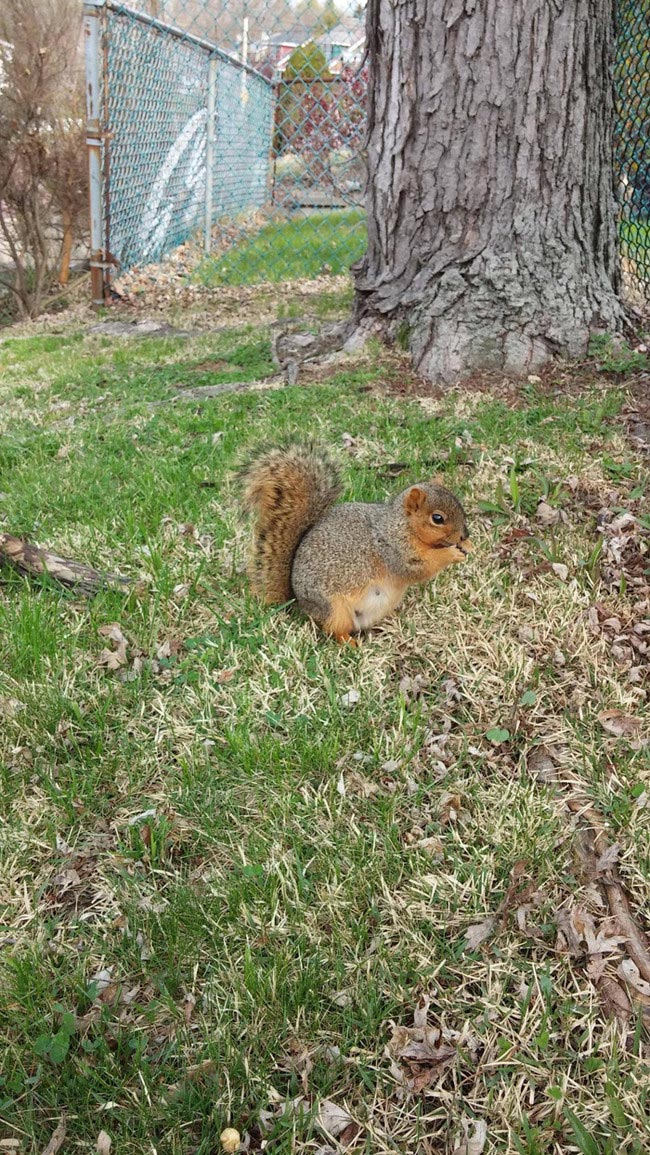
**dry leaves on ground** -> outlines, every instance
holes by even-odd
[[[417,1094],[433,1084],[457,1057],[457,1035],[428,1024],[429,997],[422,994],[413,1015],[413,1028],[394,1023],[392,1036],[387,1048],[391,1072],[402,1094]]]
[[[111,1137],[103,1130],[101,1130],[96,1141],[96,1149],[97,1155],[110,1155],[110,1153],[112,1142]]]
[[[488,1130],[487,1125],[484,1120],[471,1120],[464,1117],[461,1121],[464,1133],[464,1138],[459,1145],[455,1147],[453,1155],[481,1155],[486,1143]]]
[[[628,715],[617,709],[612,709],[603,711],[598,714],[598,719],[603,729],[608,733],[617,738],[624,737],[635,738],[639,732],[641,724],[639,719],[632,716]]]
[[[114,643],[114,649],[104,648],[97,659],[97,664],[113,671],[117,670],[127,665],[127,652],[128,642],[117,622],[99,628],[98,633]]]

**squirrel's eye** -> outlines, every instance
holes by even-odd
[[[431,514],[431,522],[437,525],[441,525],[445,523],[445,517],[440,513],[435,513]]]

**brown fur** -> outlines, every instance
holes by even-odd
[[[333,464],[310,444],[272,449],[258,457],[242,471],[245,506],[257,515],[249,564],[249,576],[253,590],[268,604],[281,604],[293,598],[291,584],[291,567],[296,549],[305,532],[318,521],[339,496],[341,487],[338,472]]]
[[[349,641],[352,635],[373,626],[398,606],[409,584],[427,582],[445,568],[464,559],[470,548],[464,512],[456,497],[441,485],[420,482],[384,504],[345,503],[334,505],[339,489],[338,477],[329,460],[313,447],[292,446],[265,454],[245,471],[245,499],[257,516],[250,571],[252,586],[268,603],[282,603],[294,596],[303,610],[339,641]]]

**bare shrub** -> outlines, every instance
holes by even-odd
[[[13,296],[17,314],[25,318],[37,315],[57,278],[64,284],[67,279],[73,242],[86,222],[86,197],[82,64],[80,52],[81,11],[78,0],[5,0],[0,6],[0,236],[13,264],[13,272],[0,278],[0,285]]]

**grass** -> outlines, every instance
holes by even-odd
[[[634,275],[642,285],[650,274],[650,224],[646,219],[630,217],[629,219],[620,219],[619,228],[621,240],[621,250],[623,258],[631,262]]]
[[[615,486],[617,506],[639,512],[648,477],[616,424],[626,391],[595,379],[569,397],[526,383],[513,406],[491,392],[409,400],[386,391],[400,368],[373,351],[313,385],[178,402],[177,387],[270,375],[269,328],[248,323],[191,337],[121,340],[86,333],[72,321],[56,332],[22,331],[0,343],[0,530],[29,535],[59,552],[132,576],[138,583],[128,595],[105,591],[91,600],[3,571],[0,589],[0,987],[0,1137],[24,1152],[41,1152],[66,1108],[69,1149],[92,1150],[102,1129],[119,1152],[213,1153],[228,1124],[280,1155],[324,1149],[317,1104],[332,1099],[360,1124],[347,1149],[375,1153],[450,1151],[475,1124],[485,1125],[485,1152],[639,1152],[648,1149],[648,1042],[642,1002],[624,1029],[606,1015],[586,954],[574,958],[558,935],[561,911],[582,911],[611,933],[596,885],[581,872],[571,799],[598,806],[619,854],[634,911],[648,910],[647,747],[603,731],[596,715],[614,707],[647,722],[645,691],[588,625],[590,606],[628,623],[641,613],[638,591],[604,586],[594,511]],[[466,503],[476,551],[471,561],[407,598],[402,610],[354,651],[335,647],[292,610],[262,608],[250,597],[242,571],[248,538],[232,473],[255,442],[312,432],[339,453],[348,497],[379,500],[434,470]],[[405,1095],[387,1051],[424,996],[454,1055],[423,1093]],[[465,932],[496,913],[517,878],[520,895],[491,938],[471,951]],[[567,517],[521,544],[513,532],[533,522],[540,495]],[[117,621],[128,642],[126,666],[108,669],[106,628]],[[532,755],[542,747],[554,750],[556,787],[532,772]],[[614,949],[602,962],[615,980],[622,952]],[[569,570],[564,582],[549,560]]]
[[[205,259],[196,270],[196,279],[207,285],[242,285],[250,282],[251,277],[264,281],[274,282],[316,277],[324,272],[336,275],[347,273],[352,264],[362,256],[366,246],[366,231],[364,215],[360,210],[351,209],[296,216],[289,220],[268,225],[251,239],[243,241],[218,257]]]

